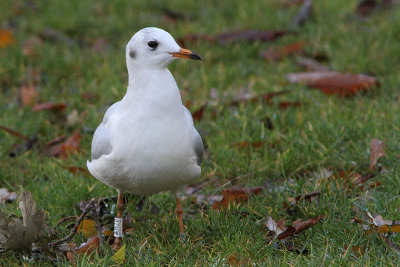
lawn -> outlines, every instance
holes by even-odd
[[[153,26],[167,30],[177,39],[184,39],[185,47],[202,55],[203,61],[178,60],[169,66],[181,90],[184,103],[190,103],[189,109],[194,112],[207,103],[203,116],[195,122],[206,146],[200,181],[190,187],[200,190],[193,194],[183,188],[181,192],[187,236],[185,244],[179,241],[179,227],[174,214],[175,199],[168,191],[141,200],[131,196],[127,212],[133,216],[132,230],[125,240],[127,247],[125,262],[129,265],[161,265],[198,266],[235,264],[265,266],[277,265],[304,266],[398,266],[400,237],[391,232],[387,237],[391,245],[378,233],[367,233],[358,223],[351,223],[354,216],[370,223],[365,210],[391,220],[400,220],[400,152],[400,92],[400,14],[398,5],[388,8],[378,6],[371,14],[361,19],[355,12],[359,1],[315,1],[312,13],[301,26],[289,26],[299,9],[299,4],[285,4],[281,1],[148,1],[21,1],[3,0],[0,4],[0,28],[12,30],[14,39],[7,45],[0,46],[0,125],[38,140],[31,149],[25,149],[23,140],[5,131],[0,130],[0,186],[20,194],[22,186],[32,194],[39,208],[44,210],[57,239],[69,234],[68,224],[55,225],[62,217],[80,215],[79,201],[95,198],[116,196],[116,192],[84,172],[73,173],[65,167],[86,167],[93,133],[109,106],[122,98],[126,91],[128,79],[125,62],[125,46],[134,33],[144,27]],[[299,55],[317,59],[329,69],[345,73],[367,74],[379,78],[380,85],[347,97],[329,95],[301,84],[288,83],[287,73],[306,71],[295,62]],[[266,225],[269,216],[276,220],[286,217],[286,226],[298,219],[307,219],[323,216],[319,223],[293,237],[289,246],[271,238]],[[231,42],[209,41],[206,37],[194,42],[184,36],[211,36],[242,29],[267,30],[290,30],[286,35],[269,42],[237,40]],[[210,204],[199,206],[192,203],[195,198],[221,195],[225,188],[259,187],[263,189],[260,194],[250,196],[248,201],[230,204],[226,209],[214,210]],[[82,134],[79,149],[63,157],[53,157],[46,142],[63,135],[67,138],[77,130]],[[36,87],[38,103],[66,103],[65,109],[33,112],[31,106],[22,104],[20,93],[23,85]],[[6,251],[0,255],[1,266],[50,265],[48,257],[27,259],[20,252]],[[110,257],[115,253],[104,244],[97,253],[78,257],[78,265],[108,266],[116,264]],[[260,55],[261,51],[282,47],[298,42],[304,43],[301,53],[284,57],[276,61],[268,61]],[[377,167],[370,171],[370,144],[374,138],[384,141],[386,155],[378,160]],[[267,101],[242,101],[237,105],[230,105],[234,99],[244,99],[246,94],[258,94],[288,91]],[[318,199],[300,201],[288,209],[289,198],[320,191]],[[371,178],[360,186],[351,187],[343,176],[352,178],[355,173]],[[4,205],[2,211],[8,216],[20,214],[17,200]],[[77,244],[84,243],[86,239],[80,232],[70,241]],[[282,101],[301,103],[282,109]],[[59,258],[57,265],[70,265],[66,258]],[[329,180],[320,172],[333,172]],[[115,209],[115,202],[110,202],[109,211]]]

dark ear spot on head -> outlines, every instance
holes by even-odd
[[[129,56],[133,59],[137,58],[136,57],[136,52],[133,50],[132,49],[129,53]]]

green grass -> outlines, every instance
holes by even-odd
[[[160,193],[149,198],[161,208],[159,215],[152,215],[149,208],[137,213],[132,203],[128,212],[139,218],[135,223],[133,234],[127,238],[127,264],[132,265],[222,265],[230,255],[260,265],[388,266],[398,264],[400,256],[374,235],[365,235],[361,227],[350,223],[353,216],[359,216],[352,210],[355,202],[388,219],[399,219],[400,170],[399,166],[400,86],[400,12],[394,8],[374,13],[367,20],[360,20],[353,14],[358,1],[315,1],[313,17],[294,35],[288,35],[272,43],[235,42],[224,46],[207,42],[187,43],[188,48],[198,52],[205,60],[198,62],[181,60],[172,64],[170,68],[180,88],[188,92],[184,100],[192,100],[192,110],[209,100],[210,89],[215,87],[221,98],[232,99],[244,88],[250,87],[257,93],[286,90],[291,92],[276,99],[306,102],[302,107],[279,110],[277,105],[269,106],[262,103],[246,103],[234,108],[218,103],[215,120],[207,109],[203,121],[196,123],[210,152],[204,161],[202,179],[209,182],[202,194],[220,194],[224,184],[232,180],[227,186],[266,186],[262,194],[251,198],[249,202],[222,212],[198,210],[194,215],[184,214],[189,239],[184,246],[179,243],[179,229],[173,213],[175,203],[172,194]],[[19,139],[0,131],[0,186],[19,191],[21,183],[32,193],[39,206],[45,210],[51,226],[64,216],[81,214],[75,203],[95,197],[116,195],[115,191],[91,177],[71,174],[61,166],[85,166],[90,154],[91,137],[108,106],[123,97],[127,83],[124,50],[126,44],[135,32],[146,26],[156,26],[166,29],[176,38],[195,33],[212,35],[235,29],[284,29],[298,11],[296,6],[284,7],[277,1],[197,1],[134,1],[34,1],[37,7],[31,8],[23,1],[18,2],[6,0],[0,3],[0,20],[3,26],[12,25],[15,29],[16,44],[0,50],[0,124],[30,136],[36,134],[42,144],[62,134],[69,136],[79,127],[82,133],[81,151],[66,161],[43,155],[43,144],[12,158],[8,157],[8,149]],[[316,90],[288,83],[285,74],[302,70],[290,57],[280,62],[268,63],[259,56],[259,52],[273,45],[285,45],[296,41],[305,41],[307,54],[321,52],[328,57],[327,66],[342,72],[375,74],[380,80],[381,86],[361,95],[345,99],[334,96],[327,96]],[[373,189],[344,194],[340,185],[318,181],[313,173],[325,168],[365,173],[369,166],[369,145],[373,138],[384,140],[388,155],[380,160],[384,170],[375,177],[382,185]],[[324,221],[298,235],[296,242],[310,253],[302,255],[279,248],[265,240],[267,229],[262,225],[269,215],[276,219],[286,217],[290,221],[324,215]],[[36,71],[40,102],[63,102],[69,105],[63,115],[56,116],[46,112],[32,113],[29,107],[21,107],[18,98],[20,84],[33,81],[32,71]],[[76,44],[45,40],[35,56],[25,58],[20,48],[26,40],[43,32],[48,26],[72,38]],[[318,202],[300,204],[295,214],[288,215],[283,207],[286,198],[316,191],[322,191]],[[99,255],[80,260],[78,266],[92,265],[112,265],[111,251],[104,248]],[[19,265],[24,261],[18,253],[1,253],[0,263],[5,266]],[[73,127],[65,126],[65,116],[75,109],[83,117],[82,123]],[[187,15],[187,20],[169,21],[163,14],[164,7]],[[232,143],[263,140],[266,144],[260,148],[237,149]],[[110,46],[100,53],[90,47],[100,36],[106,39]],[[364,255],[349,252],[344,256],[345,245],[367,245]],[[98,100],[82,100],[83,91],[100,95]],[[16,202],[2,208],[7,214],[18,213]],[[70,231],[64,227],[57,227],[60,238]],[[265,118],[270,117],[274,127],[271,131],[267,128]],[[25,264],[30,265],[51,264],[45,261]],[[188,202],[184,202],[184,210],[193,209]],[[399,245],[400,238],[394,235],[391,240]],[[84,242],[83,237],[77,236],[75,242]]]

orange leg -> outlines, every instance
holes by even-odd
[[[123,231],[122,226],[122,220],[123,220],[122,216],[124,209],[124,202],[123,195],[122,191],[118,190],[118,198],[117,205],[116,207],[118,212],[117,214],[117,218],[115,218],[116,221],[114,227],[115,227],[114,232],[115,240],[112,246],[112,249],[116,250],[120,248],[123,242],[122,239],[122,235]]]
[[[177,218],[179,223],[180,233],[181,238],[183,238],[185,234],[184,231],[184,226],[183,222],[182,217],[183,212],[180,199],[177,196],[176,199],[176,210]]]

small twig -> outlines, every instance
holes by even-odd
[[[76,216],[69,216],[67,217],[62,218],[57,222],[57,226],[67,221],[76,219]]]
[[[0,129],[1,129],[17,137],[25,140],[26,141],[30,140],[28,139],[30,138],[18,132],[8,128],[4,126],[0,125]]]
[[[51,247],[70,241],[73,237],[77,231],[78,228],[85,217],[89,211],[95,207],[94,204],[96,201],[96,199],[91,199],[89,203],[86,205],[84,210],[80,217],[78,219],[75,225],[71,230],[70,234],[67,236],[61,239],[54,242],[49,243],[48,246]]]

